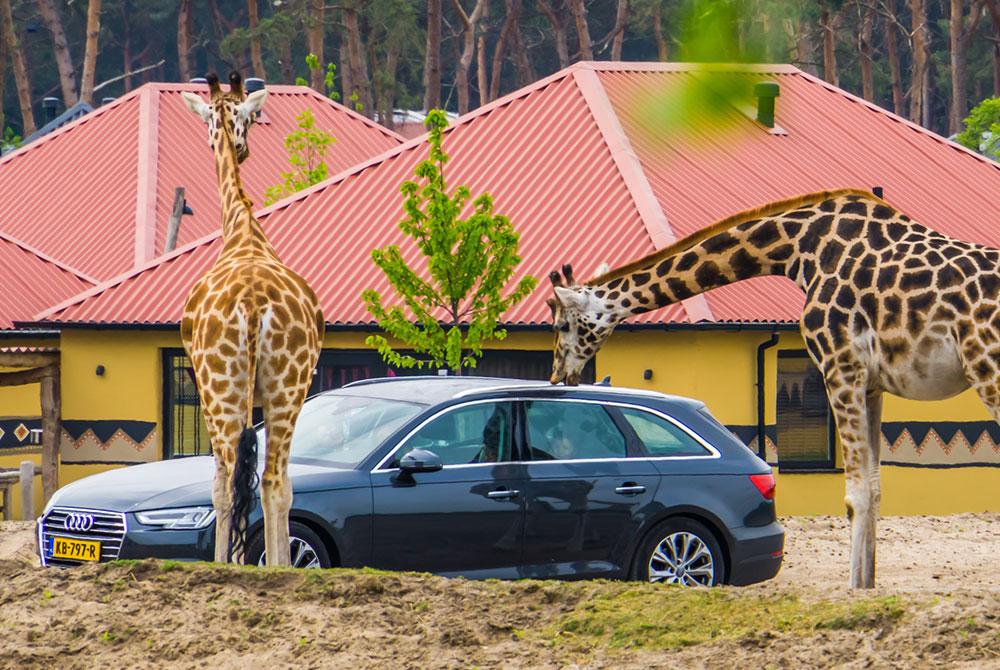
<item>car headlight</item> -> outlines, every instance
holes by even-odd
[[[188,507],[137,512],[135,516],[142,525],[155,526],[167,529],[199,529],[207,526],[215,520],[215,510],[211,507]]]

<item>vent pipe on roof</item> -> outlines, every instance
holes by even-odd
[[[176,187],[174,200],[171,215],[168,221],[168,227],[164,249],[164,253],[168,253],[175,249],[182,217],[184,215],[192,215],[193,211],[186,203],[184,187]]]
[[[189,83],[194,84],[200,84],[207,85],[207,79],[203,77],[198,77],[194,78],[190,78]]]
[[[43,116],[46,123],[53,121],[58,114],[58,110],[62,103],[60,99],[56,97],[45,97],[42,102]]]
[[[753,90],[754,94],[757,99],[757,113],[756,117],[757,121],[769,128],[775,128],[775,100],[780,94],[780,88],[778,84],[774,82],[764,81],[755,84]]]
[[[108,97],[103,97],[100,104],[104,105],[108,104],[116,100],[116,97],[110,96]]]
[[[259,90],[263,90],[265,87],[265,83],[264,79],[258,78],[247,78],[244,82],[244,88],[246,93],[249,94]]]

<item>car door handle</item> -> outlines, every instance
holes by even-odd
[[[501,489],[488,492],[488,498],[497,500],[510,499],[518,497],[521,491],[517,490],[513,490]]]
[[[643,493],[646,491],[646,487],[643,485],[629,483],[625,483],[627,484],[620,486],[615,489],[615,492],[622,495],[635,495]]]

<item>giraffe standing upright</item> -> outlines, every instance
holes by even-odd
[[[786,275],[807,294],[800,327],[811,358],[822,373],[843,451],[847,512],[851,522],[850,586],[872,588],[875,575],[875,529],[881,495],[879,478],[882,398],[885,391],[909,399],[931,400],[948,398],[972,386],[996,421],[1000,421],[1000,250],[956,240],[917,224],[879,198],[862,191],[842,190],[804,195],[733,216],[646,257],[577,285],[568,266],[562,269],[567,285],[556,271],[550,274],[556,296],[549,298],[556,335],[552,383],[577,384],[584,364],[599,350],[619,321],[730,283],[762,275]]]
[[[193,366],[216,464],[213,495],[216,523],[215,561],[242,560],[246,542],[246,528],[257,482],[256,433],[252,427],[252,409],[256,403],[263,407],[266,436],[265,467],[260,481],[267,565],[290,564],[288,517],[292,495],[287,469],[292,432],[310,385],[326,327],[316,296],[303,278],[282,264],[252,212],[253,205],[242,187],[238,166],[249,156],[247,141],[250,124],[266,100],[266,89],[245,96],[239,73],[230,74],[230,90],[223,93],[216,75],[208,75],[210,101],[188,91],[182,94],[188,107],[209,125],[209,143],[214,153],[222,206],[223,246],[215,265],[192,286],[181,323],[182,340]]]

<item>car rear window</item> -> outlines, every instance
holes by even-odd
[[[651,456],[658,457],[689,456],[699,456],[710,455],[709,451],[694,438],[678,426],[657,415],[641,410],[629,408],[620,408],[621,414],[633,429]]]
[[[585,459],[623,458],[627,455],[625,439],[605,409],[598,404],[562,401],[526,401],[525,408],[528,431],[528,438],[532,460],[562,460]]]

